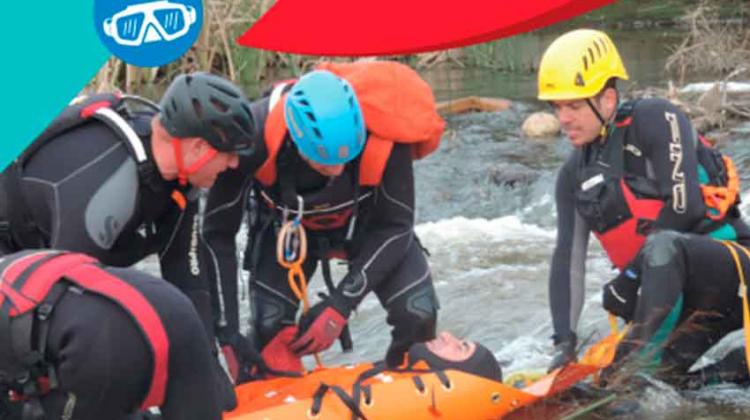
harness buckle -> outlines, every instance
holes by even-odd
[[[297,205],[298,203],[297,215],[294,221],[296,226],[298,226],[302,221],[304,214],[304,201],[302,197],[303,196],[297,195]]]
[[[51,302],[45,302],[47,301],[40,303],[38,307],[37,308],[37,318],[42,321],[46,321],[52,313],[54,306]]]

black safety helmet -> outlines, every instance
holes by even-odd
[[[239,87],[224,78],[204,72],[179,75],[174,79],[161,99],[161,123],[169,134],[177,138],[199,137],[204,139],[219,152],[237,152],[250,153],[254,150],[258,135],[255,122],[249,107],[249,101]]]

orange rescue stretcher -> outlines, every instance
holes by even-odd
[[[624,330],[618,333],[613,319],[613,332],[589,348],[580,360],[550,373],[520,389],[502,383],[456,370],[430,371],[427,366],[418,364],[409,371],[374,370],[372,363],[349,366],[318,368],[298,378],[277,378],[247,383],[236,387],[239,407],[223,417],[228,420],[350,419],[359,417],[369,419],[401,419],[414,420],[446,418],[496,419],[566,390],[609,365],[614,358],[616,346],[624,335]]]

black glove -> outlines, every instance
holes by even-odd
[[[409,337],[410,338],[399,339],[393,338],[388,348],[385,357],[386,367],[393,369],[398,368],[404,361],[405,355],[416,341]]]
[[[576,361],[577,357],[577,353],[576,349],[577,343],[577,337],[575,333],[571,332],[569,334],[562,336],[557,335],[553,336],[555,349],[553,358],[547,371],[550,372],[569,363]]]
[[[229,375],[235,384],[239,384],[248,381],[254,374],[264,370],[265,366],[261,355],[258,351],[251,337],[246,336],[236,332],[232,333],[219,332],[218,338],[221,350],[225,360],[226,365]]]
[[[402,365],[404,361],[405,355],[415,343],[424,342],[434,339],[436,335],[436,327],[434,322],[416,323],[411,317],[401,318],[392,317],[389,314],[388,323],[394,325],[391,334],[391,342],[388,348],[385,357],[385,361],[388,368],[396,368]]]
[[[603,287],[603,305],[604,309],[628,322],[632,320],[634,314],[640,286],[640,279],[636,271],[628,267],[620,273],[617,277],[607,283]]]
[[[231,411],[237,407],[237,400],[232,381],[220,364],[218,359],[214,358],[212,361],[215,374],[215,387],[218,393],[218,397],[221,398],[221,403],[222,411]]]

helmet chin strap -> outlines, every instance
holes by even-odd
[[[610,122],[606,121],[599,111],[594,105],[591,100],[591,98],[586,98],[585,100],[589,107],[595,115],[600,122],[601,126],[599,135],[602,139],[606,138],[608,133],[608,129]],[[616,103],[619,103],[619,93],[616,92]]]
[[[219,153],[217,150],[211,147],[198,159],[191,165],[185,169],[182,154],[182,142],[179,138],[173,137],[171,141],[178,172],[178,180],[180,185],[183,186],[187,185],[189,176],[197,172]]]
[[[607,133],[607,123],[597,108],[595,107],[590,98],[586,98],[585,100],[589,107],[593,112],[599,121],[600,121],[601,127],[599,135],[601,138],[605,138]]]

